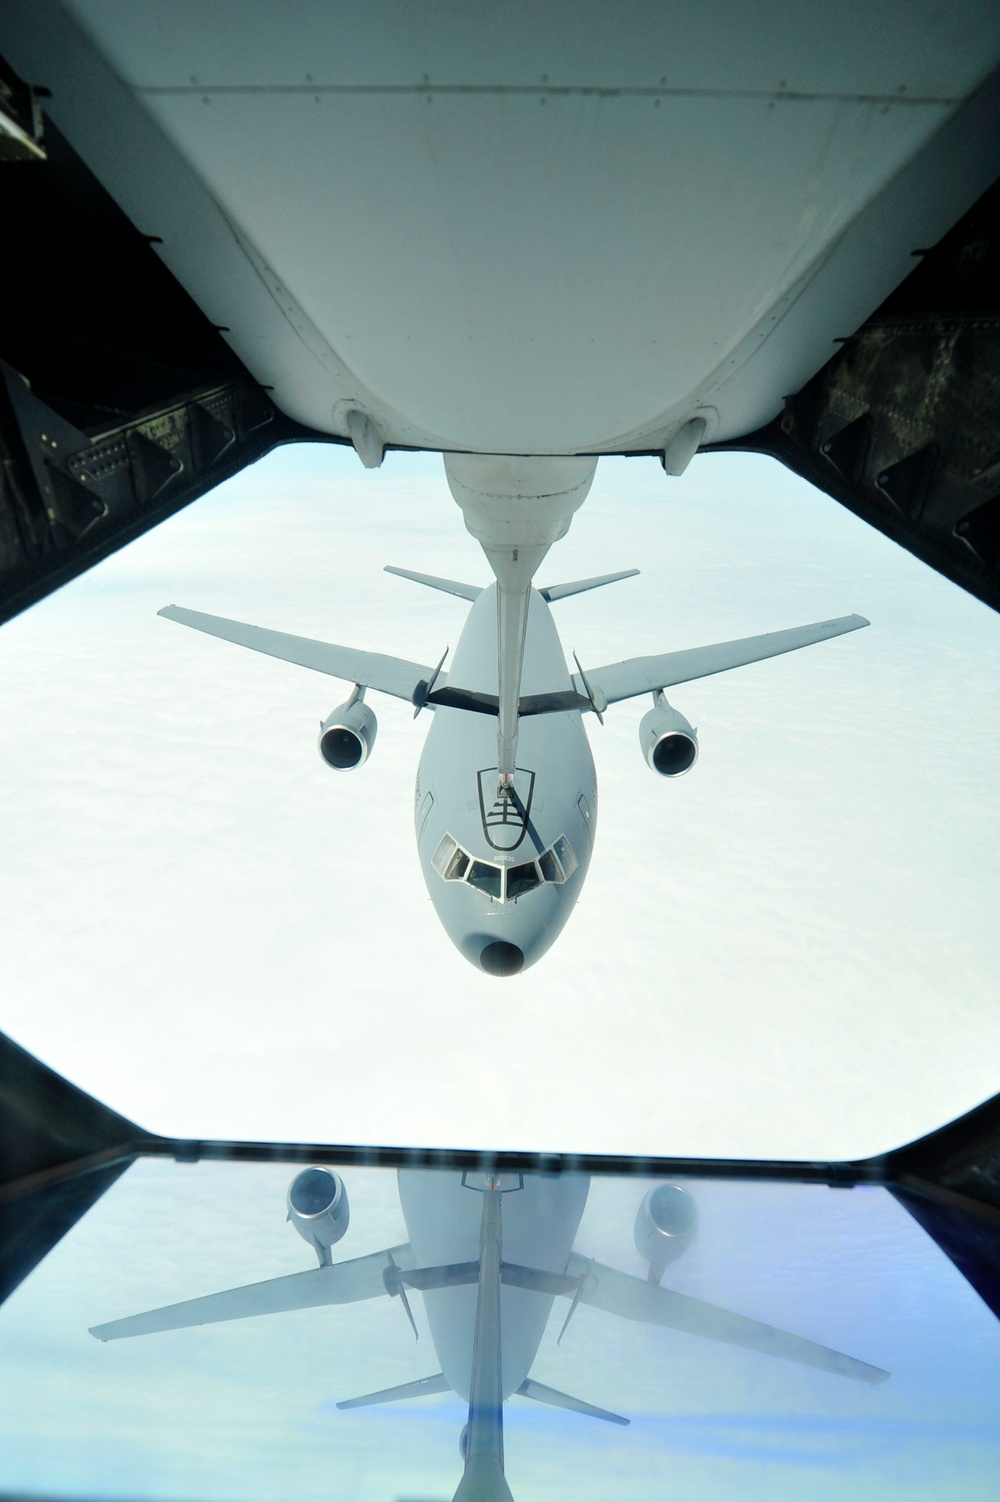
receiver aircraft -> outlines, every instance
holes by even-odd
[[[531,580],[550,543],[563,535],[589,487],[596,460],[514,459],[450,455],[445,459],[449,482],[497,577],[487,588],[398,569],[388,571],[467,599],[472,606],[447,674],[443,656],[436,666],[311,640],[170,605],[159,614],[227,641],[354,683],[352,693],[321,724],[318,747],[327,764],[340,772],[361,766],[373,750],[378,722],[364,695],[370,688],[434,712],[417,773],[415,811],[419,858],[430,896],[449,937],[467,959],[492,976],[511,976],[532,965],[551,947],[577,901],[589,863],[596,830],[596,773],[582,719],[584,712],[602,716],[612,703],[650,693],[653,705],[640,723],[639,742],[648,767],[666,779],[686,774],[698,756],[697,731],[664,697],[667,688],[785,653],[866,626],[866,618],[852,615],[750,638],[615,663],[569,673],[549,607],[552,602],[638,573],[627,571],[536,590]]]
[[[465,1469],[453,1502],[513,1502],[504,1472],[503,1404],[516,1395],[624,1426],[629,1419],[534,1380],[531,1371],[556,1297],[569,1301],[559,1340],[581,1304],[642,1324],[664,1327],[762,1353],[872,1385],[888,1379],[886,1371],[812,1341],[661,1286],[665,1268],[689,1247],[697,1230],[697,1205],[687,1188],[664,1182],[651,1189],[639,1204],[634,1231],[635,1246],[649,1267],[646,1281],[575,1251],[574,1244],[588,1196],[590,1178],[584,1174],[478,1173],[428,1169],[399,1170],[398,1191],[409,1242],[334,1265],[330,1250],[349,1229],[349,1204],[342,1178],[330,1168],[313,1166],[295,1175],[287,1194],[288,1219],[316,1252],[319,1267],[190,1300],[92,1327],[91,1334],[106,1341],[281,1312],[354,1302],[383,1296],[398,1297],[416,1336],[408,1291],[420,1291],[440,1371],[422,1378],[341,1402],[338,1408],[349,1409],[453,1391],[468,1404],[468,1421],[459,1441]]]

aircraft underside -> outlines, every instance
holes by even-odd
[[[6,286],[18,288],[4,311],[2,610],[8,616],[277,444],[304,438],[351,443],[366,466],[396,445],[484,454],[647,454],[677,475],[698,448],[749,447],[772,453],[982,598],[997,604],[1000,529],[993,392],[999,250],[994,182],[1000,169],[1000,28],[986,0],[860,7],[845,3],[758,7],[751,28],[736,4],[633,5],[611,25],[601,5],[574,6],[571,26],[554,25],[551,7],[526,8],[517,27],[490,7],[444,6],[420,17],[389,3],[367,7],[364,26],[334,5],[209,7],[177,0],[152,10],[113,0],[11,0],[0,19],[11,163],[1,163],[9,221]]]

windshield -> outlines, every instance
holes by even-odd
[[[629,1177],[567,1179],[504,1175],[499,1250],[525,1284],[543,1256],[569,1275],[557,1294],[520,1293],[543,1311],[509,1346],[538,1390],[512,1395],[503,1410],[505,1468],[514,1502],[661,1502],[661,1498],[754,1496],[778,1502],[845,1496],[993,1502],[1000,1465],[1000,1333],[991,1313],[899,1204],[883,1189],[680,1180],[671,1187],[683,1210],[667,1264],[650,1263],[648,1207],[662,1181]],[[179,1163],[138,1161],[0,1308],[0,1487],[5,1495],[174,1502],[451,1498],[463,1472],[458,1440],[468,1417],[468,1397],[429,1379],[471,1361],[485,1178],[445,1170],[417,1175],[332,1163],[350,1200],[349,1228],[333,1247],[333,1273],[320,1272],[314,1248],[285,1221],[286,1190],[302,1164]],[[136,1313],[242,1287],[239,1305],[193,1311],[194,1318],[240,1313],[245,1317],[111,1339]],[[399,1298],[386,1295],[387,1248],[398,1267],[463,1268],[465,1283],[427,1296],[411,1285],[406,1298],[420,1338],[415,1342]],[[360,1408],[339,1405],[407,1383],[417,1394]],[[344,1262],[358,1269],[347,1287],[360,1302],[327,1302]],[[275,1312],[253,1317],[261,1300]]]
[[[514,867],[502,867],[493,863],[472,858],[450,834],[445,834],[439,843],[432,858],[432,866],[445,881],[464,881],[498,901],[513,901],[545,882],[561,883],[568,879],[577,868],[577,860],[567,838],[562,836],[535,861],[524,862]]]
[[[492,897],[500,899],[502,892],[503,869],[483,861],[476,860],[471,863],[466,880],[470,885]]]
[[[533,862],[528,862],[508,869],[506,875],[506,896],[508,900],[513,900],[524,893],[532,890],[539,885],[542,879],[537,865]]]

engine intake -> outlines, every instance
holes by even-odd
[[[648,1192],[640,1204],[636,1219],[634,1235],[636,1248],[649,1265],[649,1281],[659,1284],[666,1266],[680,1256],[694,1240],[698,1222],[697,1207],[690,1193],[679,1185],[662,1184]]]
[[[331,1265],[330,1248],[342,1238],[348,1229],[350,1216],[348,1197],[342,1180],[336,1172],[325,1167],[313,1166],[303,1170],[292,1180],[287,1193],[288,1219],[299,1233],[316,1251],[320,1266]]]
[[[362,765],[368,758],[374,746],[377,730],[376,714],[359,698],[350,700],[335,709],[321,725],[319,740],[319,750],[326,763],[337,770],[349,770]]]
[[[654,708],[645,715],[640,724],[639,731],[640,745],[648,765],[660,775],[671,778],[679,776],[690,770],[697,759],[699,747],[696,732],[684,716],[671,706],[661,692],[654,696]]]

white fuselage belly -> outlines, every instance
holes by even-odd
[[[989,0],[756,6],[751,25],[739,0],[636,1],[610,26],[607,5],[525,6],[512,27],[504,7],[368,5],[363,26],[345,25],[343,7],[304,0],[292,9],[254,0],[236,6],[172,3],[162,26],[129,0],[69,0],[69,4],[0,6],[0,51],[25,78],[46,80],[46,110],[139,228],[163,241],[157,251],[284,411],[321,431],[347,434],[349,412],[362,408],[388,442],[485,453],[556,454],[655,449],[699,410],[718,439],[745,434],[769,419],[909,271],[913,248],[933,244],[996,176],[999,156],[984,80],[997,65],[1000,27]]]
[[[565,1270],[586,1202],[590,1179],[585,1175],[502,1175],[502,1261],[558,1274]],[[399,1170],[399,1195],[416,1267],[435,1267],[479,1260],[483,1174],[448,1173],[433,1170]],[[468,1402],[470,1393],[478,1285],[472,1283],[423,1293],[427,1317],[441,1369],[453,1390]],[[501,1292],[501,1341],[503,1398],[515,1392],[530,1372],[553,1302],[553,1296],[504,1285]]]
[[[525,968],[543,955],[562,929],[578,897],[589,863],[596,820],[596,776],[579,711],[529,716],[520,720],[515,784],[528,811],[523,829],[497,829],[496,817],[497,717],[461,709],[438,707],[419,764],[415,803],[419,857],[430,895],[448,935],[465,956],[476,964],[485,945],[499,940],[520,948]],[[474,858],[512,869],[539,856],[561,837],[568,839],[578,864],[569,879],[559,884],[546,882],[512,901],[499,901],[463,881],[445,881],[431,862],[446,834]],[[489,587],[478,597],[469,615],[448,674],[448,686],[497,695],[497,624],[496,587]],[[531,593],[521,693],[527,695],[571,689],[571,682],[549,607],[537,592]]]

